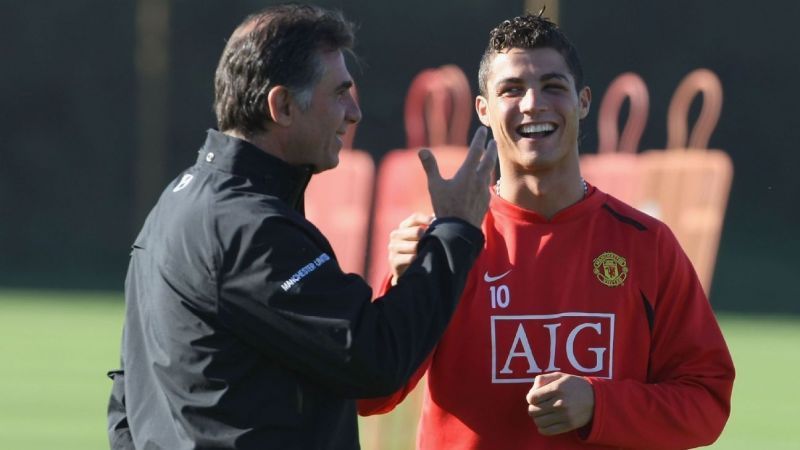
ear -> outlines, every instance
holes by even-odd
[[[490,128],[490,124],[488,108],[488,100],[484,97],[480,95],[476,97],[475,104],[476,111],[479,119],[481,123],[485,126]]]
[[[288,89],[284,86],[279,85],[270,89],[267,95],[267,100],[266,104],[268,117],[274,122],[283,126],[289,126],[292,121],[292,98]]]
[[[588,114],[590,110],[591,100],[591,92],[590,87],[586,86],[579,91],[579,109],[580,119],[584,119]]]

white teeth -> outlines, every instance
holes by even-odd
[[[537,124],[527,124],[522,126],[518,129],[519,133],[524,134],[530,134],[548,132],[555,130],[555,126],[551,123],[539,123]]]

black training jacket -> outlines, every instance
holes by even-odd
[[[311,170],[291,166],[242,141],[210,129],[196,164],[178,177],[164,191],[134,243],[126,283],[126,309],[119,370],[108,373],[114,380],[108,411],[109,433],[112,449],[359,449],[355,398],[388,395],[403,385],[439,340],[455,308],[469,270],[484,241],[479,229],[457,219],[436,220],[418,245],[418,257],[387,296],[371,303],[371,290],[361,277],[343,273],[327,240],[302,214],[303,195]]]

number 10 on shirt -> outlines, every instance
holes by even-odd
[[[498,286],[490,286],[489,289],[490,290],[491,306],[493,309],[500,308],[507,308],[510,303],[510,291],[507,285],[502,284]]]

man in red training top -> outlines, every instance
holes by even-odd
[[[553,449],[624,448],[677,449],[709,445],[719,436],[729,415],[734,369],[727,347],[692,265],[666,225],[587,184],[580,175],[578,148],[579,123],[589,112],[591,93],[585,85],[576,50],[557,26],[539,14],[507,19],[493,30],[479,69],[480,94],[475,101],[480,121],[491,128],[498,147],[501,176],[492,193],[490,208],[482,226],[486,238],[485,247],[471,271],[460,303],[444,337],[406,388],[387,398],[362,400],[358,408],[363,415],[387,412],[404,399],[427,369],[428,380],[418,438],[418,449]],[[393,285],[414,257],[417,240],[430,220],[419,213],[408,218],[393,234],[390,249]]]

